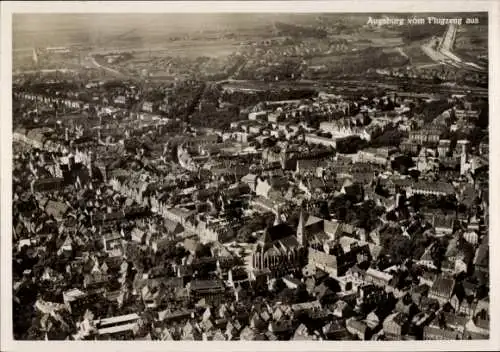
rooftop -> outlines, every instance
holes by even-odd
[[[138,323],[126,323],[128,324],[119,325],[106,328],[99,329],[98,332],[99,335],[114,334],[120,333],[128,331],[132,331],[136,328],[137,324]]]

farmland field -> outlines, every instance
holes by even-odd
[[[134,51],[133,60],[139,60],[148,59],[150,56],[155,57],[170,57],[181,56],[196,57],[200,56],[217,57],[222,57],[227,56],[237,51],[239,47],[239,41],[231,40],[222,40],[206,41],[190,40],[192,41],[172,42],[167,42],[163,45],[144,49],[142,48],[122,48],[122,50],[130,50]],[[99,50],[94,52],[105,53],[113,50]],[[133,50],[135,49],[140,51],[135,51]]]
[[[398,46],[403,44],[403,41],[401,37],[392,37],[387,38],[371,38],[372,46],[389,47]]]
[[[422,50],[421,46],[428,41],[426,40],[422,41],[417,41],[403,47],[404,51],[409,58],[412,65],[418,66],[421,65],[426,65],[436,63]]]
[[[343,54],[337,54],[339,55],[335,55],[321,56],[313,57],[309,62],[311,66],[315,66],[326,65],[340,62],[344,59],[348,57],[349,57],[349,55]]]
[[[487,37],[485,34],[488,30],[487,26],[481,25],[471,25],[467,26],[464,26],[457,32],[455,44],[454,48],[454,52],[460,57],[466,60],[471,61],[477,61],[477,56],[487,56],[487,49],[488,45],[487,41]]]

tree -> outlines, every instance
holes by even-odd
[[[227,231],[222,234],[219,239],[222,243],[231,241],[232,240],[236,237],[236,234],[233,228],[228,228]]]
[[[206,244],[202,244],[204,245],[200,245],[199,249],[196,252],[196,256],[199,257],[207,257],[211,256],[211,249],[210,245]]]
[[[489,116],[488,105],[488,101],[487,99],[481,102],[480,111],[479,117],[477,122],[477,126],[482,129],[487,129],[489,125]]]
[[[235,219],[240,219],[243,214],[243,212],[240,201],[231,201],[230,203],[225,206],[226,212],[226,217],[230,223],[232,221]]]
[[[404,155],[400,156],[395,157],[391,164],[392,169],[398,171],[402,174],[408,174],[408,169],[409,169],[415,166],[415,165],[411,157]]]
[[[273,286],[273,291],[277,293],[279,293],[285,290],[287,287],[281,278],[277,279],[276,279]]]
[[[45,339],[45,332],[41,330],[39,322],[39,319],[33,319],[33,320],[30,326],[26,332],[25,337],[21,339],[26,340],[32,340],[32,341],[36,340],[40,341]]]
[[[251,228],[247,226],[243,226],[237,233],[236,240],[241,243],[248,243],[253,232]]]
[[[424,253],[426,249],[429,245],[430,243],[430,239],[422,233],[417,233],[416,235],[411,238],[411,257],[414,258],[420,258]]]
[[[316,202],[312,208],[312,209],[311,213],[315,216],[324,219],[329,220],[330,218],[330,213],[329,209],[328,202],[324,201],[318,201],[320,202]]]
[[[265,148],[270,148],[275,146],[277,142],[277,139],[273,137],[271,137],[264,139],[262,142],[262,147]]]
[[[360,149],[364,148],[367,144],[367,142],[359,137],[355,136],[350,136],[352,137],[348,137],[341,142],[337,143],[337,151],[340,153],[347,154],[351,154],[355,153]]]
[[[356,212],[358,216],[356,223],[359,227],[364,229],[365,231],[370,232],[377,224],[380,220],[380,216],[382,216],[384,212],[383,208],[377,206],[373,200],[368,200],[362,204]]]
[[[392,263],[401,263],[407,258],[411,257],[411,241],[406,237],[402,236],[401,229],[398,227],[391,227],[389,226],[381,231],[381,242],[383,249],[381,255],[388,255]]]
[[[144,256],[143,252],[139,246],[135,244],[131,243],[128,243],[126,247],[126,254],[128,259],[132,262],[134,267],[138,270],[143,270],[144,268],[144,264],[143,260]]]
[[[334,212],[335,216],[336,219],[342,221],[346,220],[348,213],[349,208],[351,207],[351,203],[345,195],[341,195],[336,197],[335,197],[330,200],[329,209],[330,209]]]

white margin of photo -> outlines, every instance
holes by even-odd
[[[1,96],[0,104],[1,112],[0,136],[1,214],[1,320],[0,351],[7,351],[85,351],[89,349],[107,351],[190,351],[202,348],[207,351],[231,350],[236,351],[323,351],[342,350],[379,351],[386,350],[409,351],[429,351],[433,350],[462,351],[500,350],[500,310],[498,294],[500,282],[498,266],[500,262],[500,235],[495,234],[500,228],[499,185],[495,180],[500,180],[499,168],[490,166],[499,163],[500,139],[494,138],[493,130],[500,132],[499,107],[499,83],[500,1],[376,1],[312,1],[174,1],[170,2],[138,1],[61,2],[57,1],[38,2],[34,1],[5,1],[1,3]],[[271,12],[290,13],[294,12],[323,13],[327,12],[356,13],[439,12],[482,12],[489,12],[489,55],[490,167],[490,237],[490,339],[482,341],[345,341],[233,342],[217,342],[157,341],[149,342],[129,341],[125,342],[39,341],[33,342],[12,340],[12,263],[11,259],[12,199],[12,103],[11,99],[12,67],[12,13],[172,13],[230,13],[239,12],[256,13]]]

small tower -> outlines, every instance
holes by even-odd
[[[75,164],[75,156],[72,154],[71,153],[68,157],[68,166],[69,170],[72,170]]]
[[[101,173],[103,181],[106,182],[108,182],[108,176],[107,172],[108,170],[107,166],[103,163],[100,163],[98,167]]]
[[[92,180],[93,174],[93,152],[91,151],[89,151],[88,154],[87,166],[89,174],[90,179]]]
[[[283,148],[281,149],[280,154],[280,163],[283,170],[284,168],[285,170],[288,157],[288,144],[285,144]]]
[[[399,192],[396,194],[395,207],[398,208],[401,206],[401,195]]]
[[[467,171],[469,166],[468,163],[468,141],[466,140],[461,140],[456,143],[461,147],[459,147],[460,151],[460,167],[461,175],[464,175]]]

